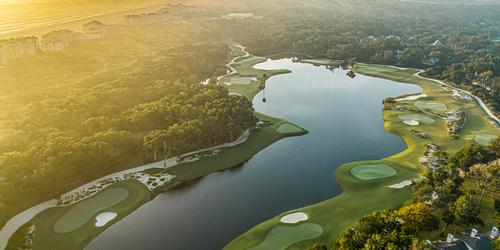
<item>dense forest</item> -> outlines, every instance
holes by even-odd
[[[345,1],[335,1],[331,3],[316,1],[307,6],[312,12],[299,12],[296,7],[291,7],[272,16],[261,20],[230,24],[235,36],[253,52],[260,55],[288,55],[320,57],[370,63],[384,64],[425,69],[428,76],[449,81],[483,98],[488,105],[498,113],[500,109],[500,25],[500,5],[487,6],[477,5],[466,6],[442,5],[431,7],[425,4],[399,3],[395,1],[367,1],[357,0],[349,3]],[[261,10],[265,17],[266,10]]]
[[[202,80],[222,74],[228,51],[227,45],[217,41],[217,34],[201,33],[190,25],[188,34],[186,27],[167,30],[163,27],[117,27],[109,27],[107,35],[101,39],[75,44],[60,52],[44,52],[33,58],[25,58],[0,69],[3,108],[0,113],[0,226],[11,216],[22,209],[57,196],[85,182],[115,171],[214,145],[232,141],[257,122],[250,102],[242,97],[229,95],[226,88],[212,84],[199,84]]]

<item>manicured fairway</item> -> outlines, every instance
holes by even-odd
[[[415,114],[409,114],[399,115],[398,118],[400,118],[402,120],[414,120],[424,124],[431,124],[435,122],[435,120],[431,118],[421,114],[413,113]]]
[[[442,103],[436,102],[420,101],[416,101],[418,102],[415,102],[414,106],[419,108],[433,110],[443,111],[447,110],[447,105]]]
[[[72,207],[60,218],[56,222],[54,226],[55,232],[60,233],[65,233],[73,231],[81,227],[87,223],[94,215],[121,202],[127,198],[129,194],[128,189],[121,187],[117,187],[115,188],[110,188],[98,193],[98,194],[79,203]]]
[[[492,140],[496,139],[498,137],[497,135],[489,134],[477,134],[474,138],[475,141],[481,145],[486,145]]]
[[[247,85],[251,83],[252,83],[252,78],[248,77],[230,76],[222,79],[223,82],[228,85]]]
[[[289,134],[300,133],[304,131],[303,129],[296,126],[292,124],[288,123],[283,123],[275,130],[278,132],[284,134]]]
[[[268,233],[263,242],[255,246],[248,249],[255,250],[284,250],[289,246],[296,243],[304,240],[313,239],[321,235],[323,231],[322,227],[320,225],[313,223],[306,223],[298,225],[290,226],[285,226],[281,225],[275,227]]]
[[[351,170],[351,174],[352,174],[359,179],[364,180],[368,180],[384,178],[394,176],[397,172],[395,169],[390,166],[386,164],[374,164],[372,165],[362,165],[354,167]]]

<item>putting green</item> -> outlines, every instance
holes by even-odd
[[[129,195],[129,191],[123,187],[117,187],[115,188],[105,189],[92,197],[84,200],[75,205],[56,221],[54,228],[55,232],[60,233],[67,233],[75,230],[83,226],[98,213],[119,203],[126,199]]]
[[[399,115],[398,118],[402,120],[414,120],[424,124],[431,124],[435,122],[435,120],[422,114],[414,113],[415,114],[411,114]]]
[[[284,225],[277,226],[270,230],[263,241],[259,244],[249,249],[252,250],[268,250],[270,249],[283,250],[292,245],[298,242],[305,240],[313,239],[321,235],[323,231],[322,227],[320,225],[313,223],[303,223],[305,224],[290,226],[282,226]]]
[[[364,180],[369,180],[389,177],[394,176],[397,172],[395,169],[390,166],[386,164],[376,164],[372,165],[362,165],[351,168],[350,173],[359,179]]]
[[[447,110],[447,106],[445,104],[436,102],[420,101],[418,101],[414,103],[414,107],[415,106],[419,108],[433,110],[443,110],[441,111]]]
[[[481,145],[486,145],[491,141],[497,138],[498,137],[497,135],[489,134],[477,134],[474,139],[475,141]]]
[[[226,83],[228,83],[232,85],[247,85],[251,83],[252,81],[252,79],[248,77],[244,77],[237,76],[233,77],[229,77],[223,81]]]
[[[276,131],[283,134],[298,133],[302,132],[303,130],[300,128],[292,124],[288,123],[282,123],[276,130]]]

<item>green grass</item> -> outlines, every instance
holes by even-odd
[[[265,240],[260,244],[254,247],[250,248],[250,250],[267,250],[271,249],[276,250],[283,250],[294,243],[309,239],[313,239],[317,237],[322,233],[323,229],[318,224],[312,223],[304,223],[299,225],[287,226],[281,225],[273,228],[266,236]]]
[[[289,134],[300,133],[304,131],[305,130],[293,124],[286,122],[288,123],[283,123],[275,130],[279,133],[284,134]]]
[[[256,77],[257,81],[253,81],[249,84],[234,84],[227,87],[230,92],[238,93],[245,97],[251,101],[256,94],[261,91],[261,88],[264,82],[271,77],[276,75],[290,73],[290,71],[285,69],[279,70],[268,70],[256,69],[252,67],[259,63],[265,62],[268,58],[251,55],[240,60],[236,60],[236,63],[232,66],[236,69],[238,73],[234,75],[228,76],[233,78],[242,77]],[[224,81],[225,76],[221,81]]]
[[[357,178],[363,180],[370,180],[384,178],[393,176],[397,174],[396,170],[390,166],[386,164],[375,164],[371,165],[361,165],[351,168],[351,174],[355,176]]]
[[[291,245],[288,249],[302,249],[316,242],[332,244],[339,235],[361,217],[375,211],[400,207],[411,195],[411,188],[393,189],[387,187],[402,181],[419,177],[424,171],[423,167],[419,164],[419,158],[426,150],[426,145],[431,142],[437,144],[444,150],[451,154],[457,151],[468,143],[474,143],[473,138],[477,133],[486,133],[500,135],[499,130],[490,124],[484,111],[474,102],[459,100],[452,97],[451,93],[442,89],[440,85],[432,81],[420,78],[413,75],[418,70],[410,69],[397,69],[390,66],[358,64],[354,69],[357,73],[401,82],[417,84],[423,88],[423,92],[428,95],[424,100],[444,104],[450,109],[458,109],[464,111],[467,117],[467,122],[465,126],[459,133],[457,138],[453,138],[448,135],[444,120],[438,119],[432,124],[419,126],[419,130],[426,133],[430,139],[422,139],[411,132],[412,128],[405,125],[401,122],[400,115],[407,115],[415,111],[399,111],[387,110],[383,112],[384,126],[386,130],[403,138],[407,145],[406,150],[382,160],[354,162],[342,165],[335,171],[336,182],[344,189],[342,194],[322,202],[290,211],[285,211],[281,214],[254,227],[229,243],[224,249],[246,249],[260,244],[271,230],[280,224],[279,220],[282,216],[294,212],[306,212],[309,216],[309,222],[321,225],[324,231],[321,236],[312,240],[305,240]],[[388,164],[397,170],[397,174],[390,177],[365,181],[354,177],[350,172],[353,167],[373,164]],[[413,108],[414,101],[405,101],[397,104]],[[290,235],[290,241],[294,236]]]
[[[301,59],[300,62],[303,63],[308,63],[316,65],[326,65],[339,66],[344,62],[341,60],[321,59]]]
[[[431,124],[435,122],[435,120],[431,118],[421,114],[417,114],[415,113],[413,114],[409,114],[399,115],[398,118],[402,120],[413,120],[417,121],[421,123],[427,124]]]
[[[81,249],[103,231],[113,224],[111,222],[102,227],[95,227],[95,216],[102,212],[115,212],[118,216],[112,221],[117,221],[124,217],[152,198],[151,194],[144,185],[136,180],[128,180],[112,184],[96,195],[68,206],[50,208],[35,216],[31,223],[35,225],[35,237],[33,243],[33,249]],[[58,233],[55,229],[56,224],[63,222],[64,229],[75,229],[62,233]],[[120,194],[118,198],[122,198],[125,193],[119,190],[127,190],[128,194],[123,201],[119,201],[114,198],[117,190]],[[115,201],[105,202],[104,199],[115,199]],[[84,221],[71,222],[71,220],[79,220],[83,218]],[[72,214],[78,212],[82,214]]]
[[[61,217],[57,220],[54,226],[55,233],[66,233],[71,232],[81,227],[91,220],[95,214],[103,211],[125,200],[129,194],[128,189],[121,187],[116,187],[114,188],[110,188],[98,193],[90,198],[84,200],[73,206]]]
[[[423,109],[436,110],[442,111],[447,110],[447,106],[445,104],[436,102],[417,101],[414,104],[415,107]]]

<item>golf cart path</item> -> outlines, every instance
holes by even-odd
[[[104,180],[123,176],[124,175],[138,172],[142,172],[149,169],[158,168],[169,168],[175,166],[180,163],[179,160],[187,156],[207,151],[210,151],[223,148],[232,147],[244,143],[250,135],[250,129],[246,129],[235,141],[194,151],[178,156],[173,157],[168,159],[121,171],[111,174],[105,176],[84,184],[60,196],[66,196],[83,191]],[[36,205],[18,214],[10,219],[3,227],[0,232],[0,250],[4,250],[7,246],[10,237],[22,226],[28,222],[41,212],[47,209],[58,206],[57,199],[53,199]]]

